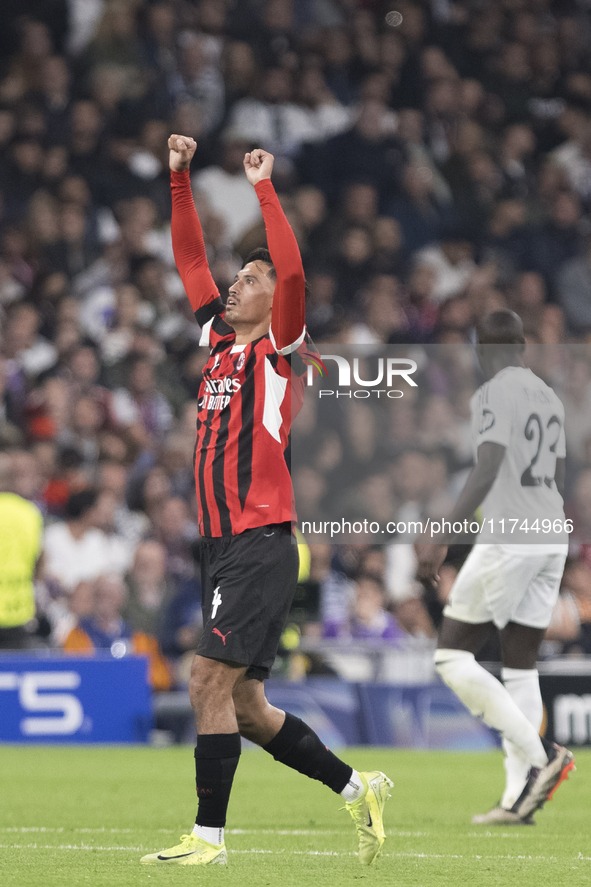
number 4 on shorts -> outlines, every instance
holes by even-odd
[[[213,595],[211,617],[213,619],[215,619],[218,608],[222,604],[222,600],[221,596],[219,592],[220,586],[218,586],[214,591]]]

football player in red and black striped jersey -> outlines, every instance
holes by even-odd
[[[207,537],[233,536],[247,529],[294,519],[290,477],[284,455],[292,419],[302,402],[306,366],[302,359],[309,347],[305,327],[305,280],[296,238],[281,208],[270,179],[274,157],[260,150],[246,155],[245,168],[259,198],[266,226],[269,250],[255,250],[231,285],[225,306],[208,268],[200,223],[194,207],[188,172],[172,172],[172,235],[176,262],[198,323],[202,328],[201,345],[209,346],[211,356],[205,368],[199,400],[195,470],[200,532]]]
[[[325,784],[344,797],[359,833],[361,862],[371,864],[385,839],[381,815],[391,781],[380,772],[358,773],[335,756],[303,721],[268,704],[263,681],[269,675],[297,583],[298,555],[292,529],[295,518],[291,480],[285,456],[292,416],[298,412],[303,398],[306,354],[311,346],[305,328],[305,280],[297,242],[270,181],[274,157],[260,148],[244,155],[244,169],[260,200],[269,248],[254,251],[236,277],[224,305],[208,267],[202,231],[191,193],[189,166],[197,145],[192,138],[174,135],[169,138],[172,196],[172,239],[177,266],[210,355],[199,394],[195,470],[202,549],[201,559],[203,627],[188,686],[199,735],[195,752],[198,812],[194,831],[177,846],[141,859],[146,863],[213,864],[226,862],[224,827],[233,777],[239,760],[242,736],[260,745],[277,760]]]

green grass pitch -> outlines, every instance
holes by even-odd
[[[176,844],[181,833],[191,830],[196,808],[191,748],[157,749],[130,747],[73,748],[4,746],[0,748],[0,884],[5,887],[70,887],[80,885],[103,887],[154,887],[200,883],[232,887],[321,887],[360,884],[394,887],[502,887],[591,886],[591,751],[577,753],[577,770],[538,816],[536,827],[486,828],[470,825],[471,814],[486,811],[500,795],[503,778],[501,753],[474,754],[407,751],[387,749],[347,749],[342,756],[358,769],[383,769],[396,783],[386,810],[387,839],[382,855],[370,869],[359,866],[353,826],[337,795],[282,766],[257,749],[244,752],[235,781],[227,826],[228,867],[191,868],[139,866],[140,855]]]

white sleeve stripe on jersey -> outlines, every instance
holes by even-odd
[[[280,431],[283,420],[281,413],[281,405],[284,399],[287,383],[287,379],[277,374],[274,370],[269,360],[265,359],[264,363],[265,367],[265,388],[263,418],[263,425],[275,440],[281,442]]]
[[[199,346],[208,346],[210,343],[210,333],[213,322],[215,315],[210,320],[205,323],[201,330],[201,336],[199,342]]]
[[[287,356],[299,348],[304,342],[306,332],[306,328],[304,327],[300,336],[295,342],[282,349],[278,349],[271,328],[269,329],[269,333],[272,344],[276,352],[282,356]]]

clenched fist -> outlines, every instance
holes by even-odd
[[[188,170],[198,144],[193,138],[175,134],[169,137],[168,144],[169,152],[169,165],[171,170],[178,172],[182,172]]]
[[[256,148],[251,152],[246,154],[243,161],[246,174],[249,181],[253,186],[265,178],[270,180],[274,162],[274,156],[260,148]]]

